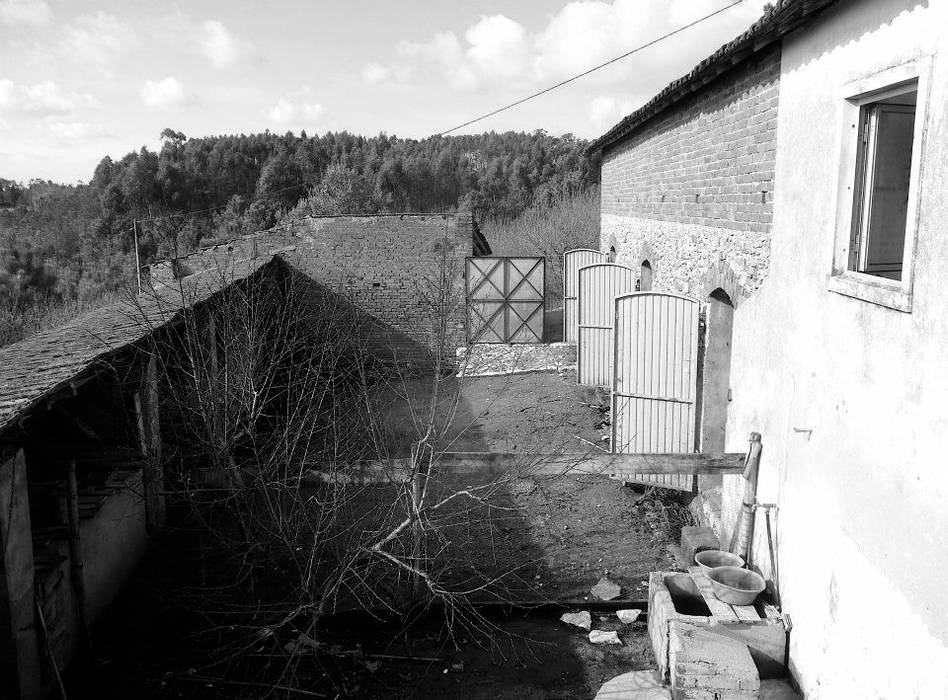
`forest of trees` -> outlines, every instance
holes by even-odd
[[[37,180],[22,184],[0,178],[0,243],[4,259],[0,271],[0,304],[8,314],[52,301],[88,301],[113,292],[134,278],[134,226],[137,221],[141,263],[193,249],[204,240],[231,238],[273,226],[286,217],[322,214],[473,210],[478,217],[496,222],[512,220],[529,207],[583,193],[593,182],[598,171],[585,155],[586,142],[569,135],[553,137],[540,130],[532,133],[492,133],[413,140],[381,135],[369,138],[342,132],[320,136],[263,134],[193,138],[166,128],[159,153],[143,148],[118,160],[102,158],[88,184],[70,186]]]

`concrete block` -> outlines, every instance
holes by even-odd
[[[708,527],[690,526],[682,527],[681,534],[681,546],[684,554],[690,565],[694,564],[694,555],[701,551],[712,549],[720,549],[720,542],[718,537],[712,528]]]
[[[761,616],[755,620],[743,619],[734,614],[735,607],[705,597],[691,575],[675,572],[652,572],[649,578],[648,630],[660,677],[667,682],[670,672],[669,635],[672,622],[682,622],[697,627],[706,627],[713,634],[726,640],[733,640],[747,647],[761,678],[779,678],[786,674],[784,663],[787,638],[786,631],[779,613],[770,605],[763,605]],[[704,603],[704,607],[687,603],[695,595]],[[677,608],[671,590],[675,590],[680,602]],[[710,602],[718,603],[713,608],[707,607]]]
[[[616,677],[603,684],[593,700],[671,700],[670,691],[658,680],[656,671],[633,671]]]
[[[718,700],[750,700],[759,698],[760,679],[756,667],[746,646],[737,640],[714,634],[711,629],[674,620],[669,627],[669,648],[671,692],[674,700],[686,699],[691,700],[708,697]]]

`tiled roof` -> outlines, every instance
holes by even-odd
[[[668,108],[698,91],[710,82],[757,54],[767,49],[829,7],[837,4],[841,0],[778,0],[767,8],[761,18],[742,34],[719,49],[692,69],[688,74],[671,83],[643,106],[626,117],[588,147],[587,152],[591,154],[604,149],[634,132],[639,127]]]
[[[158,328],[176,320],[182,311],[206,300],[233,282],[248,278],[271,262],[273,256],[262,256],[254,259],[233,261],[225,268],[192,275],[182,279],[180,287],[157,287],[87,313],[64,325],[41,333],[0,349],[0,433],[8,428],[27,411],[70,383],[98,363],[145,338]]]

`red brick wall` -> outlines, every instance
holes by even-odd
[[[602,213],[750,231],[768,231],[772,216],[772,193],[774,177],[780,46],[721,77],[699,93],[657,117],[631,136],[605,150],[602,168]]]

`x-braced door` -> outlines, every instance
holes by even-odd
[[[635,289],[636,273],[630,268],[612,263],[599,263],[580,268],[578,275],[578,285],[577,382],[583,385],[609,387],[612,383],[614,303],[617,296],[631,292]]]
[[[690,453],[695,451],[695,421],[697,380],[698,302],[694,299],[669,293],[641,292],[617,297],[614,302],[615,350],[611,414],[613,451],[623,453]],[[691,492],[695,486],[694,475],[643,475],[631,480],[641,483]]]
[[[466,263],[466,298],[468,310],[467,338],[470,343],[541,343],[543,339],[544,312],[545,257],[468,257]]]
[[[575,249],[564,253],[564,297],[563,317],[564,331],[563,338],[565,342],[576,345],[578,337],[578,287],[579,281],[578,274],[580,268],[597,263],[606,262],[608,256],[596,250],[590,249]]]

